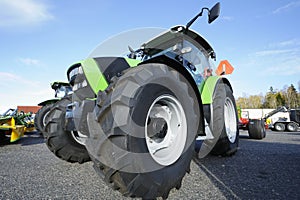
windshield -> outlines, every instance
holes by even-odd
[[[142,44],[150,40],[161,33],[167,30],[168,29],[160,28],[138,28],[140,29],[135,29],[123,32],[119,34],[113,36],[104,41],[98,45],[96,47],[88,56],[88,58],[105,57],[111,56],[114,57],[122,56],[122,57],[126,56],[130,53],[129,48],[130,47],[135,50],[140,48]]]
[[[215,68],[214,61],[215,55],[212,49],[208,43],[201,37],[193,32],[185,31],[184,27],[175,27],[161,35],[146,43],[142,45],[143,55],[144,55],[143,59],[146,60],[155,57],[163,55],[167,55],[171,57],[184,65],[193,76],[198,84],[204,79],[209,76],[213,75]]]

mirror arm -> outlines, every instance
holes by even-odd
[[[191,25],[195,22],[198,17],[202,16],[204,10],[208,10],[208,12],[210,12],[208,8],[204,7],[206,8],[202,8],[201,12],[197,15],[191,20],[187,23],[186,28],[187,31]]]

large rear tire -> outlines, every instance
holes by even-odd
[[[53,106],[55,104],[53,103],[51,104],[49,104],[45,105],[39,109],[35,116],[34,121],[34,125],[37,131],[38,131],[46,138],[48,134],[44,128],[46,124],[46,120],[48,116],[49,112]]]
[[[82,163],[90,161],[89,155],[84,145],[80,144],[79,142],[74,139],[74,133],[64,130],[65,120],[66,109],[67,105],[71,103],[71,97],[70,95],[63,98],[55,104],[49,113],[49,118],[45,128],[48,134],[46,143],[49,149],[58,157],[63,160],[73,163],[75,162]]]
[[[167,198],[170,190],[175,187],[179,189],[181,185],[182,178],[190,169],[190,163],[194,153],[195,138],[197,134],[200,114],[196,95],[193,89],[186,79],[179,73],[171,68],[163,64],[145,64],[135,68],[130,69],[113,84],[109,88],[106,92],[99,93],[97,101],[97,105],[93,114],[88,114],[88,121],[90,137],[87,141],[86,145],[92,159],[95,163],[94,167],[99,173],[106,183],[110,185],[113,189],[119,190],[124,196],[135,197],[141,197],[144,199],[153,199],[157,197]]]
[[[262,119],[250,119],[249,124],[248,130],[249,136],[250,138],[255,139],[262,139],[266,137],[265,121]]]

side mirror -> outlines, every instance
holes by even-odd
[[[218,17],[220,13],[220,4],[219,2],[213,6],[209,11],[209,17],[208,22],[209,24],[213,22],[217,17],[218,19]]]

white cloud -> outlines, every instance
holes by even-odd
[[[292,39],[288,40],[275,43],[270,44],[269,46],[272,48],[280,48],[295,47],[300,46],[300,40],[295,38],[296,39]]]
[[[31,79],[35,76],[25,77],[14,73],[4,72],[0,72],[1,81],[0,83],[0,87],[3,91],[0,95],[1,102],[0,105],[0,114],[7,110],[9,108],[15,108],[19,105],[36,105],[41,102],[45,100],[50,99],[54,97],[54,92],[50,87],[49,83],[45,82],[41,82]]]
[[[30,66],[41,66],[41,62],[39,60],[30,58],[20,58],[19,61],[24,64]]]
[[[250,58],[256,67],[260,68],[263,76],[287,76],[285,77],[292,76],[296,76],[300,75],[300,46],[299,39],[292,39],[288,40],[279,42],[268,45],[269,48],[267,48],[264,50],[260,51],[250,54]]]
[[[298,62],[299,65],[295,65],[294,63],[284,62],[286,63],[282,62],[284,63],[280,63],[276,66],[269,67],[264,70],[264,74],[265,73],[269,75],[273,75],[288,76],[300,74],[300,65]]]
[[[295,1],[297,2],[291,2],[283,6],[278,8],[271,13],[275,14],[279,14],[280,13],[289,11],[289,10],[300,6],[300,1]]]
[[[294,49],[296,50],[282,50],[281,53],[275,54],[271,54],[275,56],[270,56],[266,54],[265,56],[258,57],[258,58],[264,66],[263,74],[270,75],[285,76],[300,75],[300,55],[299,50]]]
[[[4,72],[0,72],[0,75],[1,79],[5,81],[10,80],[16,80],[20,78],[16,75],[11,73]]]
[[[298,40],[294,39],[292,40],[284,41],[279,43],[279,46],[283,47],[288,46],[295,45],[299,45],[300,44]]]
[[[39,24],[42,22],[50,20],[54,18],[54,17],[49,11],[49,6],[48,6],[40,1],[34,0],[18,0],[20,1],[12,0],[1,0],[0,3],[0,27],[4,27],[25,26],[30,26]]]
[[[0,86],[9,87],[7,86],[11,87],[11,83],[18,83],[17,85],[21,87],[28,86],[37,86],[40,84],[37,81],[29,80],[22,77],[16,74],[5,72],[0,72],[1,82],[0,81]]]
[[[286,50],[268,50],[260,51],[255,53],[256,56],[271,56],[281,54],[290,53],[295,51],[292,49],[288,49]]]

